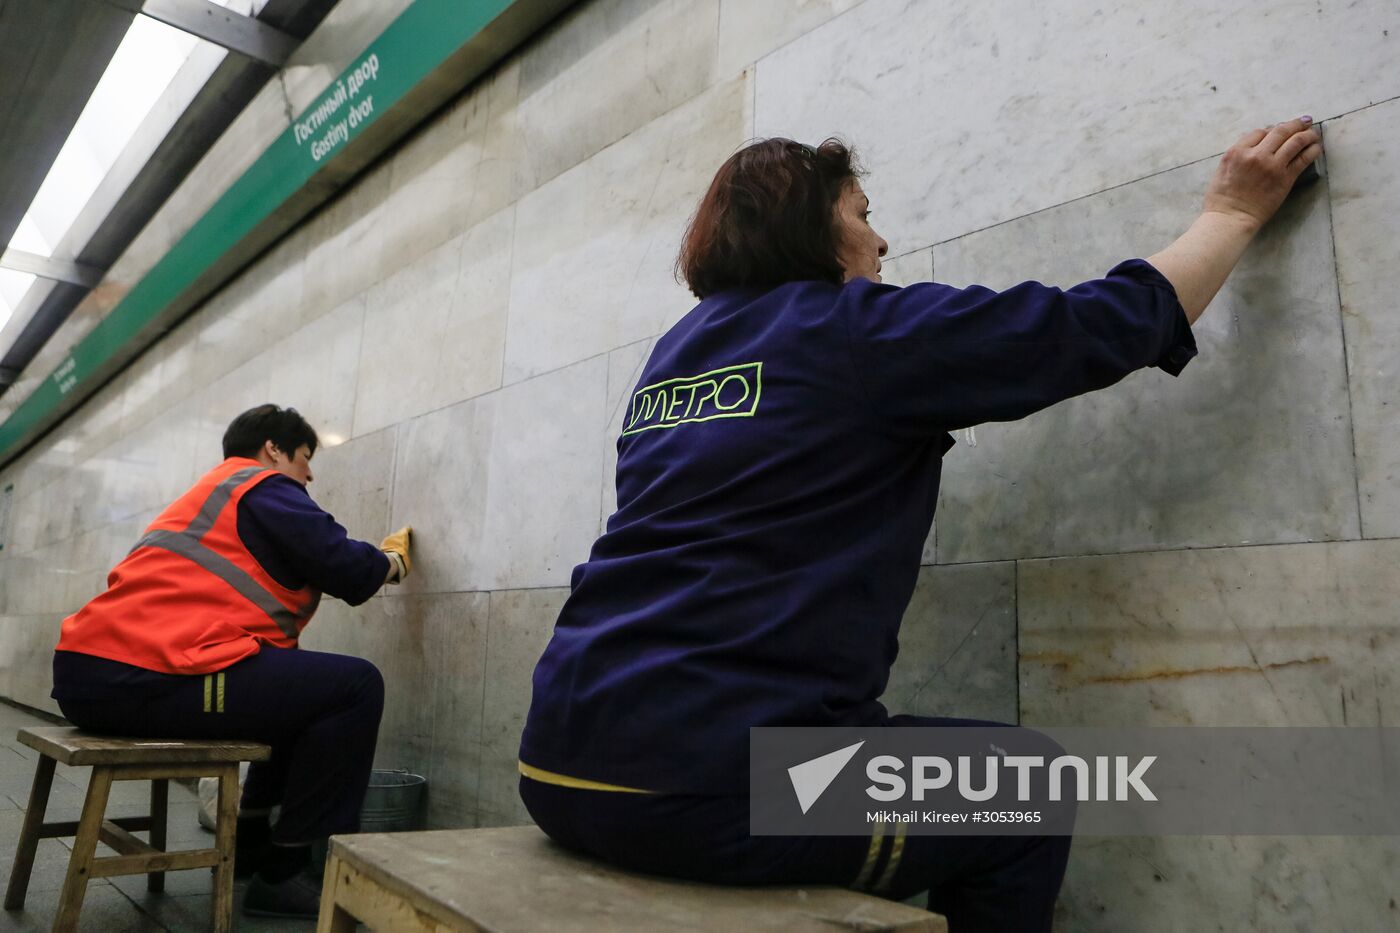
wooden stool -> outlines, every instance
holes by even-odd
[[[148,891],[164,891],[164,871],[214,867],[213,929],[221,933],[230,930],[232,917],[234,848],[238,799],[238,763],[269,759],[270,748],[253,742],[125,739],[90,735],[69,727],[21,728],[17,739],[40,753],[4,904],[5,910],[22,910],[39,839],[74,836],[73,850],[53,930],[74,931],[90,878],[148,873]],[[215,848],[165,852],[169,778],[218,776],[220,784]],[[83,808],[78,822],[43,822],[56,764],[93,767]],[[151,811],[148,817],[104,819],[111,783],[125,780],[151,780]],[[93,857],[99,840],[121,854],[113,857]],[[148,829],[149,844],[131,833]]]
[[[571,931],[742,930],[823,931],[848,930],[947,933],[945,918],[909,906],[836,887],[731,888],[631,874],[573,854],[551,842],[537,827],[336,836],[331,838],[317,933],[352,933],[358,920],[374,931],[413,933],[420,931]]]

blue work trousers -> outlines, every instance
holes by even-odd
[[[948,917],[950,933],[1049,933],[1054,905],[1064,876],[1072,836],[897,836],[890,832],[876,838],[847,836],[805,837],[751,836],[748,796],[649,795],[570,788],[521,777],[520,795],[537,824],[559,844],[633,871],[735,886],[824,884],[850,887],[901,901],[928,890],[930,909]],[[891,726],[1000,726],[984,721],[898,716],[888,721]]]
[[[236,739],[266,743],[273,749],[270,760],[251,764],[241,803],[244,810],[281,806],[281,816],[271,832],[274,842],[296,844],[315,841],[333,834],[358,832],[360,812],[371,772],[384,700],[383,679],[376,667],[364,659],[320,652],[264,646],[260,652],[215,674],[190,676],[158,695],[95,699],[59,699],[65,717],[82,729],[102,734],[174,739]]]

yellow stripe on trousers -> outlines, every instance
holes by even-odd
[[[857,890],[861,890],[866,888],[874,871],[880,853],[882,841],[886,827],[884,819],[877,819],[872,829],[870,844],[865,862],[860,872],[851,887]]]
[[[223,672],[205,675],[203,686],[203,711],[207,713],[212,712],[223,713],[225,709],[225,676]]]
[[[905,845],[906,827],[905,823],[898,823],[892,842],[888,862],[875,887],[875,893],[882,894],[887,891],[899,866]]]

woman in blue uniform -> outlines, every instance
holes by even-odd
[[[1202,214],[1176,242],[1149,258],[1123,261],[1100,278],[1065,290],[1028,282],[1002,292],[925,283],[901,289],[879,283],[886,242],[873,230],[852,152],[834,139],[814,148],[778,138],[748,145],[724,163],[702,201],[683,242],[678,268],[701,303],[656,343],[633,397],[618,444],[617,511],[572,580],[572,591],[538,667],[520,755],[522,798],[541,828],[561,843],[636,870],[729,884],[822,883],[859,886],[900,900],[924,890],[955,932],[1048,930],[1069,850],[1069,836],[908,837],[896,852],[856,837],[753,837],[748,834],[749,727],[910,725],[910,717],[891,717],[880,702],[936,505],[941,461],[959,427],[1020,418],[1153,365],[1177,376],[1196,351],[1191,329],[1250,242],[1322,147],[1307,117],[1248,133],[1226,152],[1206,193]]]

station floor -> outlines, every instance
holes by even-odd
[[[106,933],[194,933],[211,929],[212,873],[206,869],[168,873],[164,894],[147,893],[145,875],[90,881],[78,930]],[[7,885],[34,771],[36,752],[16,742],[16,733],[21,727],[53,723],[38,714],[0,702],[0,889]],[[23,912],[0,911],[0,931],[49,931],[56,913],[58,896],[65,878],[71,840],[46,839],[40,842]],[[173,781],[169,793],[168,848],[202,848],[212,845],[212,835],[197,824],[197,797]],[[89,769],[58,765],[46,817],[50,820],[76,820],[81,812]],[[149,782],[123,782],[113,786],[108,816],[142,815],[149,812]],[[314,930],[314,923],[244,917],[240,909],[245,882],[236,882],[234,929],[241,932]],[[99,854],[113,855],[112,851],[99,846]]]

